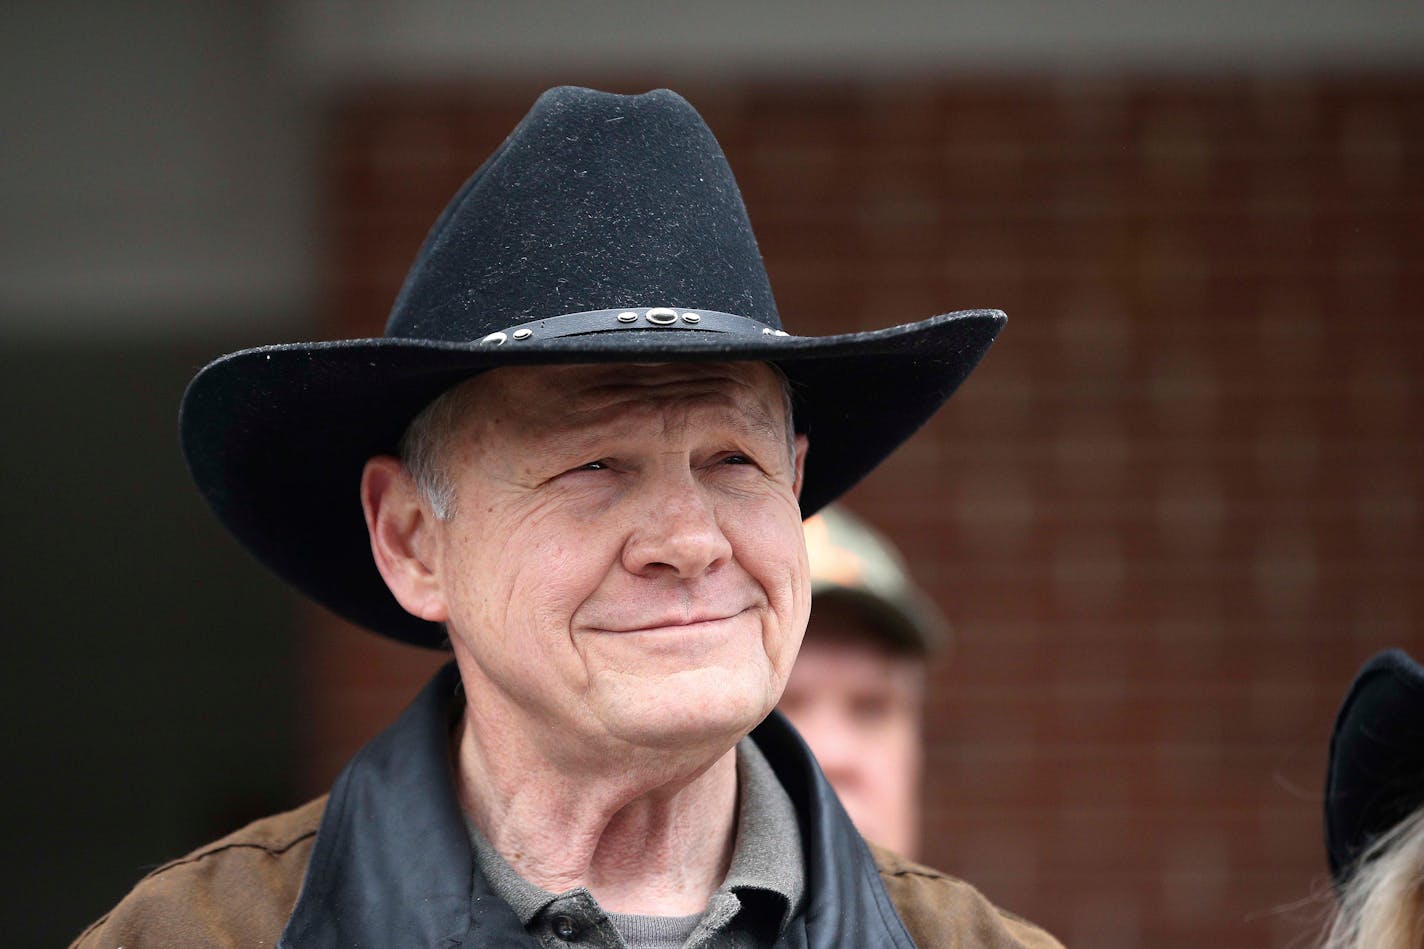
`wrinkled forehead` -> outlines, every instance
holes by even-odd
[[[782,438],[788,423],[784,382],[776,370],[764,362],[608,364],[500,368],[475,379],[486,420],[499,425],[499,419],[516,417],[547,432],[570,432],[612,423],[633,413],[670,411],[696,412],[699,417],[746,425]]]

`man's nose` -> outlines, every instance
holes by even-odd
[[[630,536],[624,550],[624,565],[629,572],[639,575],[669,573],[683,579],[700,576],[731,557],[731,546],[719,523],[714,505],[690,475],[684,478],[665,479],[645,492],[644,504],[639,523]]]

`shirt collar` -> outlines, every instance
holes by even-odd
[[[748,736],[737,747],[739,790],[738,828],[729,870],[721,889],[725,891],[760,890],[781,898],[785,906],[781,922],[782,928],[800,908],[805,890],[805,863],[801,835],[794,805],[754,740]]]

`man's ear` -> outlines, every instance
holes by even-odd
[[[413,480],[399,459],[384,454],[368,460],[363,471],[360,494],[373,556],[377,567],[387,586],[404,609],[418,618],[434,622],[443,622],[449,617],[440,581],[438,540],[435,517],[421,498]]]
[[[808,437],[804,434],[799,433],[794,436],[794,477],[793,488],[794,496],[799,500],[804,479],[804,467],[809,445]]]

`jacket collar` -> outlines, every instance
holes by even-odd
[[[458,714],[458,673],[453,663],[441,670],[393,725],[358,752],[335,782],[320,826],[299,899],[278,944],[278,949],[331,949],[360,946],[421,946],[534,945],[510,907],[496,896],[477,869],[455,792],[449,744],[453,716]],[[796,807],[806,855],[806,890],[802,913],[794,919],[777,945],[809,949],[840,947],[914,947],[894,910],[871,856],[800,737],[779,714],[773,713],[751,734]]]

